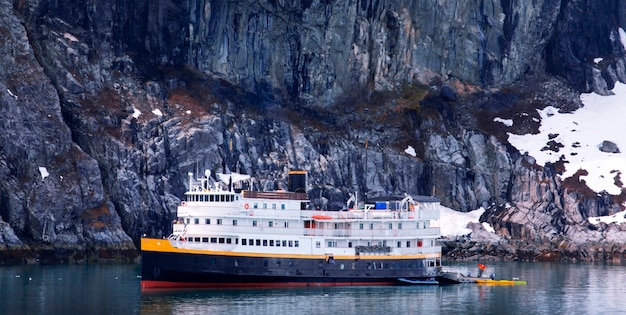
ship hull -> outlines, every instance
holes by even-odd
[[[440,273],[440,266],[425,266],[426,258],[408,257],[394,258],[386,256],[374,256],[345,258],[328,256],[316,257],[302,256],[270,255],[201,251],[185,252],[180,250],[170,251],[154,251],[142,249],[142,289],[163,288],[202,288],[272,287],[345,286],[397,285],[402,283],[397,278],[428,279]]]

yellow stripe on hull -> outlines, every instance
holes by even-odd
[[[283,254],[275,254],[248,252],[238,252],[226,251],[206,250],[190,249],[174,247],[168,239],[141,238],[141,251],[160,252],[170,253],[193,254],[218,255],[223,256],[262,257],[289,258],[314,259],[324,258],[328,255]],[[413,259],[436,258],[440,258],[441,254],[433,254],[394,255],[367,255],[361,254],[357,256],[353,255],[334,255],[333,259],[355,259],[356,256],[360,259],[374,259],[378,260],[395,259]]]

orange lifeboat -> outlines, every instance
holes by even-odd
[[[332,219],[332,216],[326,215],[313,215],[312,217],[313,219],[322,220],[328,220]]]

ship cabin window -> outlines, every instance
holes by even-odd
[[[242,245],[247,245],[247,239],[242,239]]]
[[[318,240],[316,243],[316,248],[320,248],[321,244]]]
[[[287,221],[284,222],[284,227],[287,228],[289,227],[289,225]]]
[[[285,210],[286,208],[285,204],[281,204],[281,210]]]
[[[233,220],[232,223],[233,226],[237,226],[237,220]]]
[[[226,244],[232,244],[232,239],[231,238],[227,238],[226,240]]]
[[[263,246],[268,246],[268,241],[267,240],[263,240]]]
[[[388,224],[388,228],[389,230],[393,229],[393,224],[391,223]]]
[[[410,247],[411,242],[410,241],[406,241],[406,247]]]
[[[399,240],[397,243],[397,247],[400,248],[401,247],[401,243]]]
[[[335,241],[328,241],[327,247],[331,248],[333,247],[337,247],[337,242]]]
[[[255,219],[252,223],[252,226],[255,227],[257,226],[257,222]]]
[[[276,209],[276,204],[272,204],[272,209]]]
[[[274,246],[274,240],[269,240],[269,246]]]
[[[291,241],[288,241],[289,247],[293,247],[293,241],[289,240]]]
[[[349,242],[348,243],[348,247],[351,248],[352,248],[353,245],[351,241]]]
[[[297,241],[294,241],[294,247],[299,247],[299,241],[295,240]]]
[[[373,230],[374,228],[374,224],[372,223],[370,223],[370,230]]]
[[[263,209],[267,209],[267,203],[263,203]]]
[[[222,224],[222,219],[217,219],[217,224],[220,225]]]
[[[251,246],[255,245],[254,244],[254,240],[253,239],[249,239],[248,241],[248,245]]]
[[[359,229],[362,230],[364,229],[364,227],[363,223],[359,223]]]
[[[283,240],[282,243],[282,247],[287,247],[287,241]]]
[[[337,223],[334,224],[334,229],[338,229],[339,228],[339,224]]]
[[[253,208],[256,209],[258,208],[258,203],[253,203]]]
[[[276,247],[280,247],[281,245],[281,244],[280,240],[276,240],[276,244],[275,242],[276,246]]]
[[[190,218],[186,218],[186,224],[189,224],[190,222]]]
[[[268,224],[269,227],[273,227],[273,221],[269,221]]]
[[[261,241],[258,239],[256,239],[256,246],[260,246],[261,245]]]
[[[194,218],[194,224],[199,224],[199,218]]]
[[[205,220],[205,224],[211,224],[211,219],[207,218]]]
[[[211,239],[210,237],[210,242],[213,243],[217,243],[217,238],[216,237],[212,237]]]
[[[224,244],[225,242],[225,238],[219,238],[218,241],[220,244]]]
[[[215,195],[209,195],[209,202],[214,202],[215,201],[214,196]]]
[[[203,243],[208,243],[209,242],[209,238],[207,237],[203,237],[202,240]]]
[[[402,223],[398,223],[398,229],[402,229]]]
[[[195,237],[194,240],[194,242],[200,242],[201,238],[200,240],[200,237]]]

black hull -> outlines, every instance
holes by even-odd
[[[440,274],[440,266],[424,266],[424,259],[335,259],[331,258],[317,259],[304,258],[260,257],[175,253],[143,251],[142,256],[142,288],[209,287],[260,287],[283,286],[353,286],[376,285],[394,285],[401,284],[398,278],[427,279]]]

